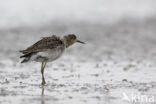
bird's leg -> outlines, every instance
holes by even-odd
[[[42,62],[41,70],[42,78],[42,85],[45,85],[46,84],[44,76],[44,71],[46,64],[46,62]]]
[[[43,84],[44,81],[43,82],[44,79],[44,69],[43,68],[44,62],[42,62],[41,69],[42,81],[42,83],[40,84],[44,85],[44,82]]]

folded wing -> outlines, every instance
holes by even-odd
[[[44,37],[40,40],[31,46],[24,50],[19,51],[24,54],[28,54],[41,51],[45,51],[49,49],[54,49],[58,47],[62,47],[61,46],[63,47],[64,45],[60,38],[61,37],[59,37],[55,35],[54,35],[50,37]]]

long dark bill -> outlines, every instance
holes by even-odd
[[[79,40],[76,41],[79,43],[85,44],[85,43]]]

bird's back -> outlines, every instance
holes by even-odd
[[[63,49],[64,45],[64,44],[60,38],[61,37],[59,37],[55,35],[54,35],[50,37],[44,37],[40,40],[36,42],[36,43],[24,50],[19,51],[24,54],[28,54],[34,52],[44,51],[54,49],[58,47],[62,47]]]

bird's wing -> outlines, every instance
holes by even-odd
[[[25,50],[21,50],[20,52],[24,54],[28,54],[33,52],[44,51],[48,49],[54,49],[60,46],[63,47],[64,44],[63,43],[60,38],[61,37],[59,37],[55,35],[54,35],[50,37],[44,37],[40,40],[31,46],[29,47]]]

